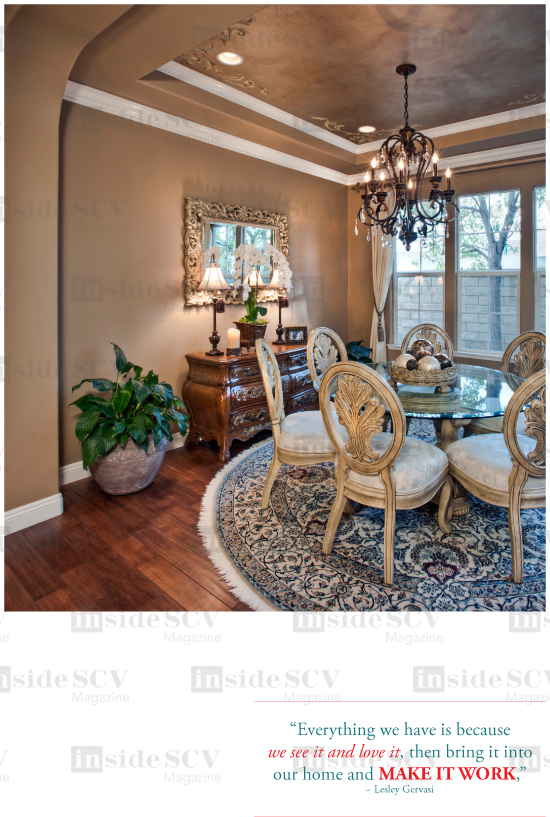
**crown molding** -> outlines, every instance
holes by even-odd
[[[350,175],[326,167],[276,150],[163,112],[68,80],[64,96],[65,100],[150,126],[175,133],[179,135],[232,151],[333,182],[349,186],[364,180],[364,172]],[[448,158],[442,157],[441,164],[453,168],[466,167],[545,153],[546,147],[545,140],[453,156]]]
[[[175,62],[171,61],[156,70],[254,111],[354,154],[358,155],[379,150],[385,140],[380,140],[357,145],[339,136],[267,103],[211,77]],[[428,129],[423,132],[432,139],[453,134],[492,126],[545,114],[545,102],[511,110]]]
[[[78,84],[69,80],[64,93],[64,100],[92,108],[146,125],[154,127],[190,138],[212,146],[223,148],[258,159],[344,185],[348,185],[348,175],[332,169],[232,135],[125,99],[102,91]]]
[[[274,106],[213,78],[200,73],[177,62],[172,61],[157,69],[158,71],[256,112],[309,135],[352,153],[357,153],[355,145],[346,139]]]
[[[455,169],[472,166],[483,165],[489,163],[531,156],[544,155],[546,151],[546,142],[542,140],[527,143],[491,149],[448,157],[441,157],[439,162],[440,168],[446,168]],[[363,172],[349,176],[349,185],[364,181],[365,173]]]

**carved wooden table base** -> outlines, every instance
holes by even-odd
[[[451,444],[459,439],[459,433],[460,427],[470,425],[471,419],[433,419],[437,438],[436,446],[445,451]],[[462,517],[468,515],[473,503],[470,494],[464,489],[462,485],[453,479],[453,517]],[[439,499],[439,494],[432,500],[435,502]]]

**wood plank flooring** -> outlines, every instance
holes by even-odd
[[[154,483],[140,493],[119,497],[103,494],[91,477],[61,488],[65,510],[61,516],[7,536],[5,540],[5,610],[10,611],[170,611],[177,610],[249,611],[249,607],[234,597],[210,561],[196,527],[204,491],[222,465],[218,460],[218,449],[214,443],[202,443],[188,450],[181,448],[168,453]],[[269,436],[270,432],[264,432],[248,443],[234,442],[231,451],[232,458],[252,444]]]

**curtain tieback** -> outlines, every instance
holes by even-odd
[[[384,342],[385,340],[384,328],[382,323],[382,319],[383,311],[380,311],[375,302],[375,310],[378,316],[377,335],[378,342]]]

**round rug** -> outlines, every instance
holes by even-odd
[[[450,536],[442,533],[437,525],[436,508],[432,503],[411,511],[397,511],[393,588],[382,585],[384,511],[363,506],[352,516],[342,516],[331,555],[325,556],[320,552],[326,524],[335,497],[334,466],[330,463],[301,466],[283,465],[273,488],[269,508],[262,513],[260,506],[261,495],[273,452],[272,440],[267,440],[235,457],[215,478],[205,493],[199,526],[210,557],[237,597],[257,610],[314,611],[380,611],[403,610],[436,611],[545,610],[545,515],[543,510],[522,510],[525,580],[520,586],[510,582],[511,556],[507,511],[475,500],[469,516],[454,519]],[[428,421],[413,421],[410,434],[434,443],[433,425]]]

